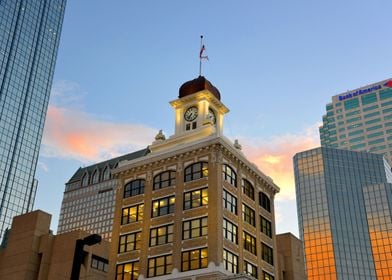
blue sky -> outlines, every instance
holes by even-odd
[[[52,228],[56,229],[65,183],[78,168],[117,155],[141,148],[151,143],[158,129],[163,129],[168,136],[174,132],[174,114],[168,102],[177,98],[179,85],[198,76],[199,39],[201,34],[205,36],[206,53],[211,59],[204,63],[203,74],[220,90],[223,103],[231,109],[225,121],[225,134],[232,139],[239,138],[247,155],[282,187],[282,193],[277,196],[277,231],[298,233],[291,162],[294,153],[318,145],[318,126],[327,104],[333,95],[391,77],[392,45],[390,15],[392,1],[350,1],[263,1],[257,0],[183,1],[68,0],[53,84],[53,88],[37,173],[39,184],[35,207],[53,214]],[[84,144],[78,145],[66,141],[77,134]]]

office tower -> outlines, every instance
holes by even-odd
[[[148,153],[148,149],[144,149],[139,151],[115,158],[105,161],[83,168],[79,168],[66,184],[59,218],[58,231],[59,234],[81,229],[87,232],[100,234],[103,239],[111,240],[112,228],[114,214],[115,196],[117,185],[117,179],[111,177],[111,170],[116,167],[119,161],[125,160],[129,160],[141,157]]]
[[[391,238],[392,228],[391,216],[392,206],[392,175],[390,166],[382,155],[322,147],[295,154],[294,161],[295,178],[300,235],[304,243],[308,280],[319,279],[392,279],[392,264],[391,260],[392,246]]]
[[[65,0],[5,0],[0,2],[0,238],[1,240],[6,229],[10,227],[13,217],[32,210],[37,186],[37,182],[34,178],[38,155],[51,87],[65,6]]]
[[[112,172],[113,176],[119,180],[113,229],[109,274],[110,279],[142,279],[161,276],[157,279],[243,279],[248,277],[236,274],[250,275],[257,279],[269,280],[274,279],[276,260],[274,205],[274,196],[279,190],[272,180],[246,159],[238,142],[233,143],[223,136],[223,118],[229,109],[221,102],[219,90],[203,77],[198,78],[185,83],[180,87],[179,98],[169,103],[175,109],[175,134],[168,138],[160,131],[154,141],[149,147],[150,153],[142,157],[119,162],[118,166]]]
[[[361,151],[367,151],[386,155],[389,164],[392,164],[392,80],[386,80],[369,85],[337,95],[332,97],[332,102],[326,105],[327,114],[323,116],[323,124],[320,128],[321,145],[328,147]]]

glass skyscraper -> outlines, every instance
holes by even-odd
[[[392,175],[390,166],[382,155],[321,147],[296,154],[294,158],[294,165],[300,236],[304,243],[308,279],[342,279],[346,280],[377,279],[392,279],[392,223],[391,219],[392,209]]]
[[[0,0],[0,239],[2,239],[6,229],[10,227],[13,217],[32,210],[37,186],[37,182],[34,177],[51,87],[66,1],[62,0]]]
[[[332,102],[326,105],[326,113],[323,117],[323,124],[320,128],[321,145],[326,147],[373,152],[385,155],[391,166],[392,164],[392,79],[388,79],[373,84],[333,96]]]

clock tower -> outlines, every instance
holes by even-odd
[[[157,135],[156,139],[149,148],[153,152],[159,151],[174,147],[191,142],[200,140],[210,136],[221,136],[223,132],[223,122],[224,116],[229,110],[220,100],[220,91],[214,86],[204,76],[198,76],[200,77],[184,83],[179,90],[179,98],[170,102],[171,105],[175,111],[175,133],[166,140],[162,134]]]

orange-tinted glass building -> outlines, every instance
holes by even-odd
[[[309,280],[318,279],[392,279],[392,257],[391,253],[392,231],[391,213],[392,207],[392,177],[391,168],[382,155],[321,147],[296,154],[294,158],[296,189],[300,236],[304,243],[307,276]]]

